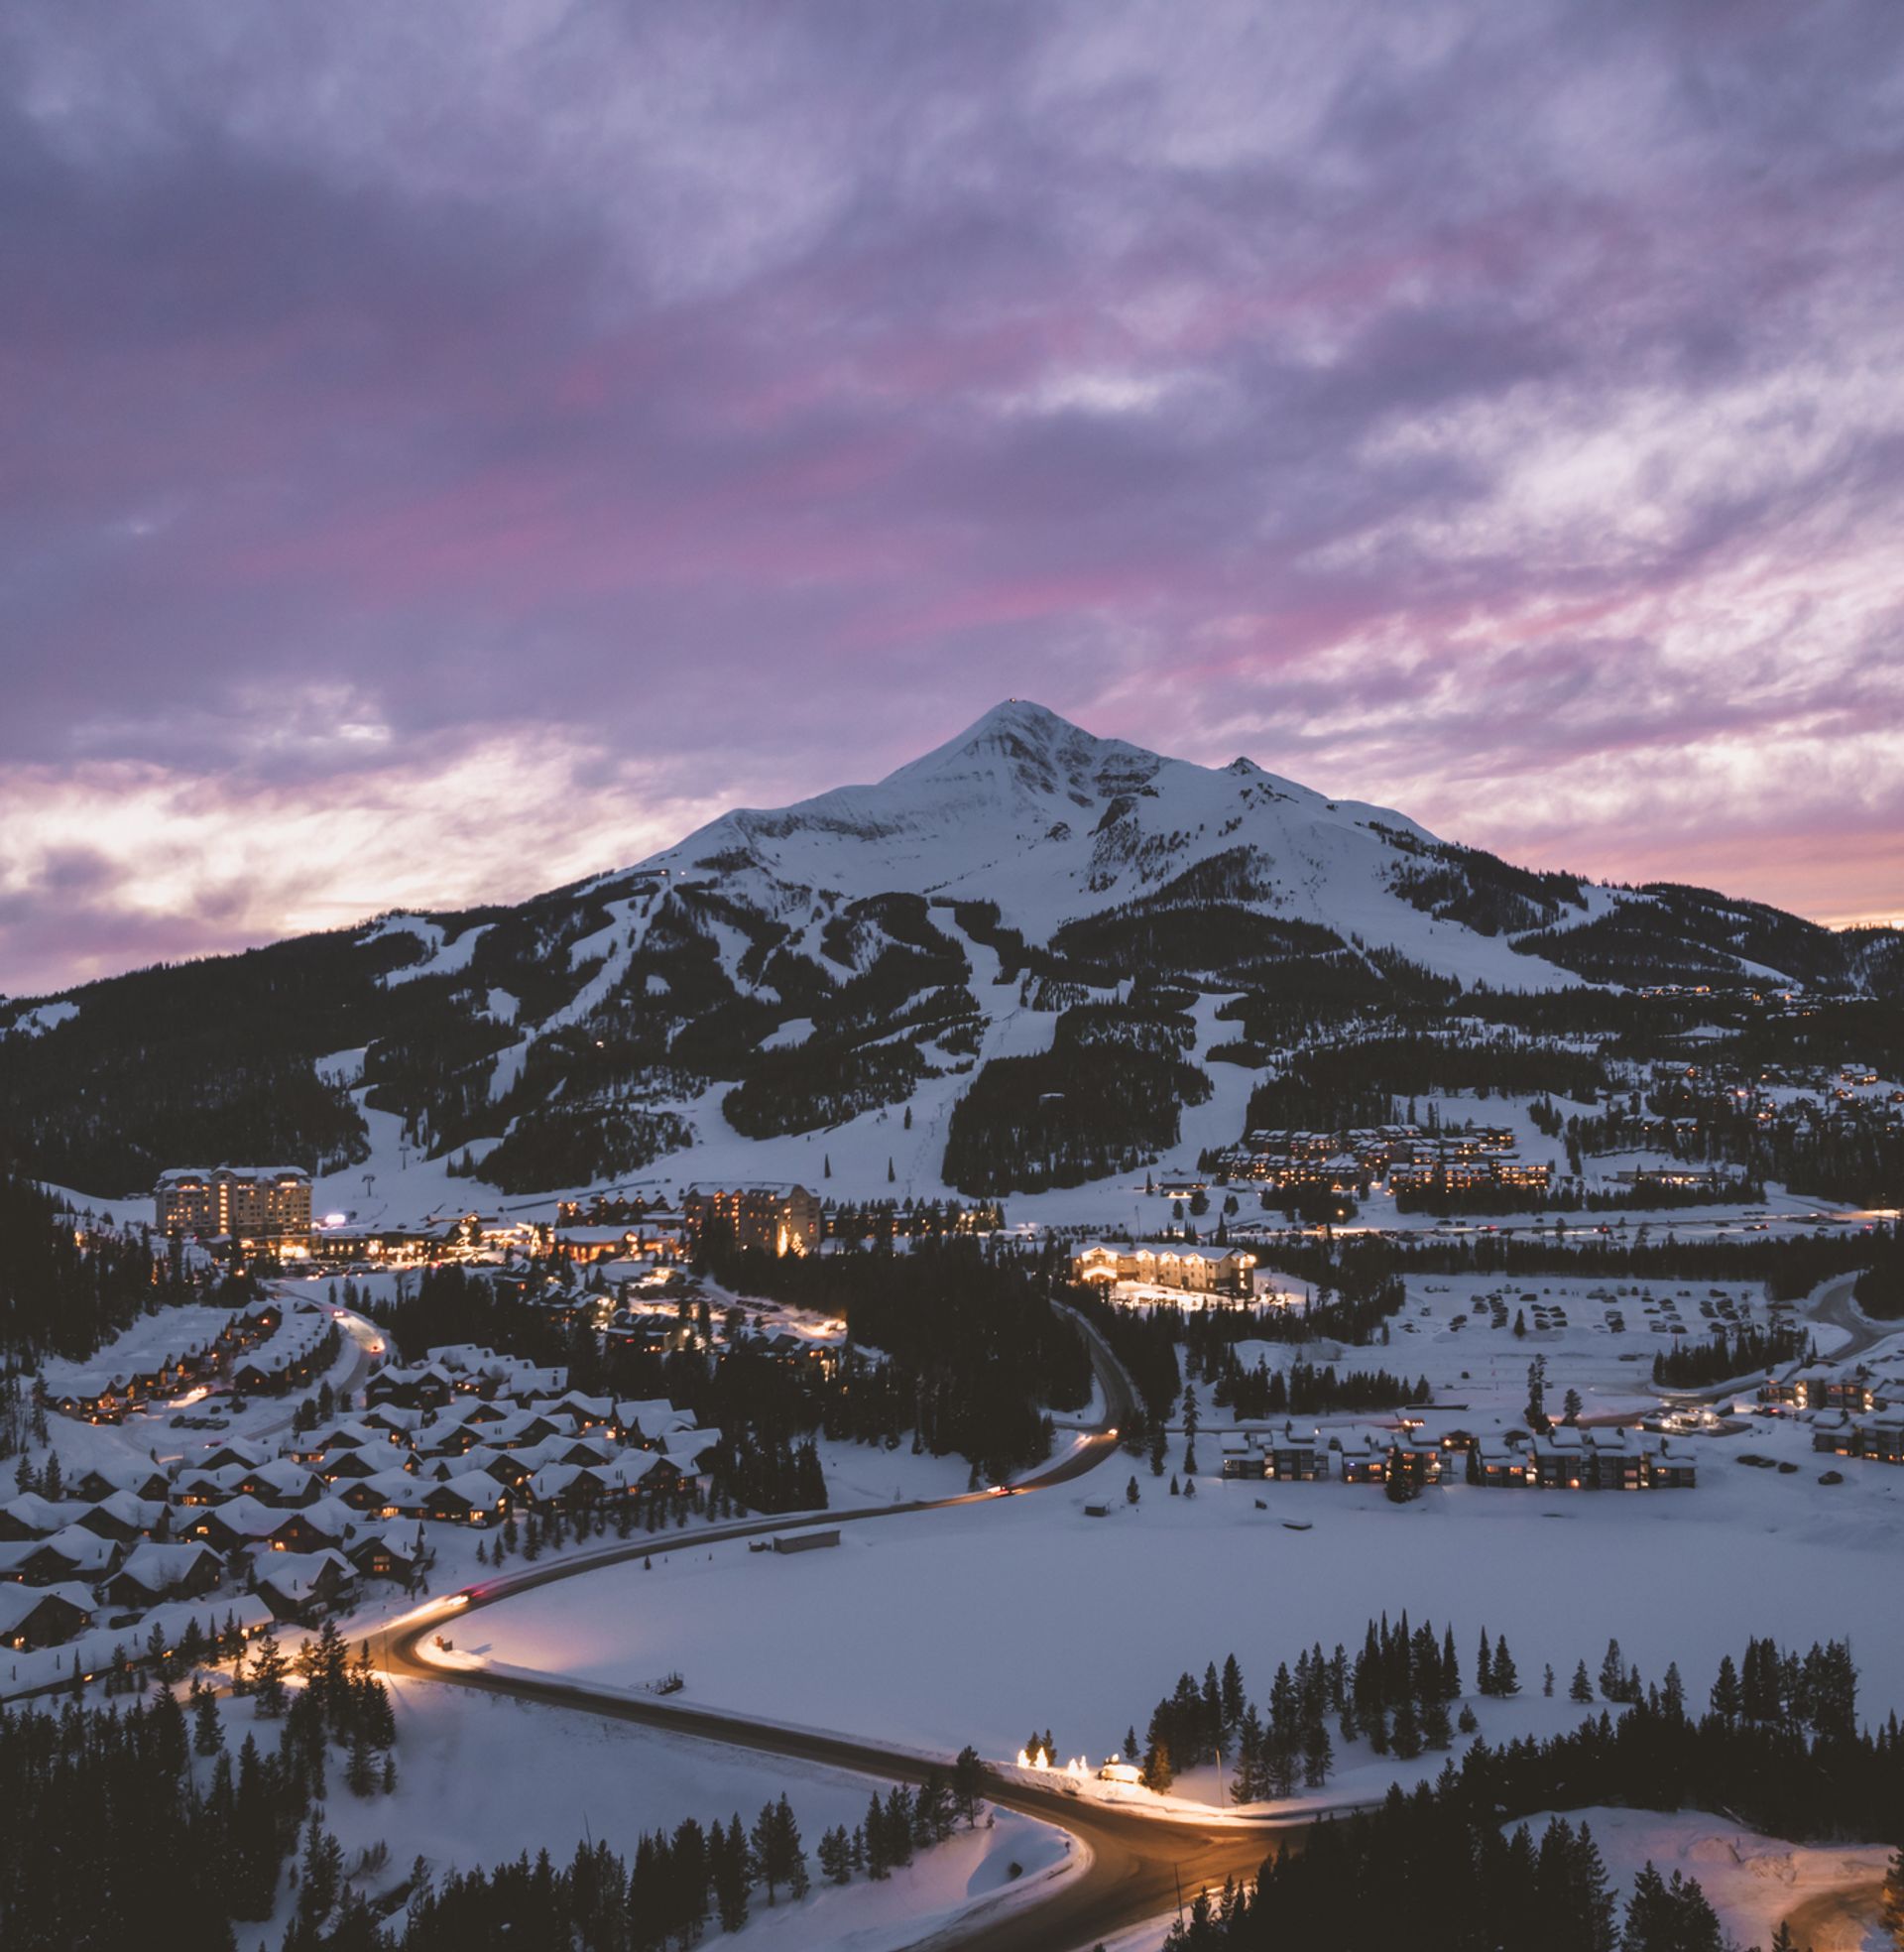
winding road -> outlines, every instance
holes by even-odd
[[[1237,1824],[1096,1802],[1054,1782],[1046,1787],[990,1770],[986,1794],[995,1803],[1062,1827],[1088,1854],[1086,1869],[1027,1901],[1012,1886],[963,1911],[955,1921],[918,1942],[915,1952],[1063,1952],[1161,1917],[1205,1888],[1255,1875],[1273,1839],[1296,1843],[1316,1812],[1293,1819]],[[884,1520],[988,1501],[998,1494],[980,1491],[942,1499],[723,1525],[672,1539],[647,1539],[496,1578],[408,1615],[373,1641],[389,1671],[412,1680],[438,1682],[569,1709],[884,1779],[918,1780],[933,1764],[922,1755],[827,1732],[786,1727],[548,1676],[445,1666],[423,1656],[420,1646],[469,1614],[524,1592],[633,1558],[805,1527]],[[1102,1337],[1086,1319],[1064,1308],[1083,1334],[1105,1399],[1105,1415],[1065,1458],[1015,1489],[1028,1496],[1073,1482],[1117,1454],[1119,1428],[1134,1407],[1130,1385]]]

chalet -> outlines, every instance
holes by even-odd
[[[394,1442],[415,1442],[416,1433],[429,1412],[403,1408],[391,1403],[371,1405],[356,1421],[359,1427],[382,1432]]]
[[[425,1481],[401,1470],[346,1481],[339,1486],[336,1501],[355,1514],[381,1519],[405,1516],[420,1510]]]
[[[535,1470],[534,1453],[502,1451],[478,1444],[460,1457],[446,1457],[429,1460],[420,1467],[416,1476],[430,1482],[442,1482],[454,1477],[479,1472],[487,1473],[499,1483],[512,1488],[526,1481]]]
[[[601,1438],[571,1435],[550,1438],[534,1446],[509,1453],[531,1472],[550,1463],[583,1465],[605,1463],[618,1455],[620,1447]]]
[[[432,1521],[484,1525],[502,1523],[509,1510],[509,1493],[494,1479],[481,1472],[466,1474],[430,1485],[424,1492],[421,1504],[421,1516]]]
[[[24,1581],[24,1563],[39,1547],[41,1541],[33,1539],[0,1540],[0,1581]]]
[[[1221,1476],[1228,1480],[1261,1480],[1268,1476],[1269,1460],[1254,1432],[1224,1438],[1221,1459]]]
[[[366,1406],[389,1403],[409,1409],[437,1408],[449,1403],[457,1388],[456,1379],[438,1361],[411,1367],[388,1365],[374,1373],[365,1384],[363,1396]]]
[[[199,1597],[217,1587],[223,1576],[223,1565],[217,1552],[202,1541],[174,1544],[142,1544],[135,1549],[116,1573],[100,1588],[101,1598],[114,1608],[143,1611],[168,1600]]]
[[[248,1497],[240,1497],[223,1504],[195,1511],[188,1515],[184,1528],[191,1537],[202,1539],[222,1553],[228,1553],[266,1537],[284,1522],[285,1515]]]
[[[85,1587],[72,1582],[41,1588],[0,1586],[0,1644],[21,1651],[63,1644],[92,1624],[96,1603]]]
[[[371,1444],[384,1444],[393,1441],[391,1432],[372,1426],[367,1420],[351,1418],[334,1421],[293,1438],[287,1453],[299,1463],[314,1464],[329,1452]]]
[[[409,1449],[393,1444],[380,1442],[355,1445],[328,1451],[311,1466],[312,1473],[327,1484],[336,1484],[350,1479],[369,1477],[386,1471],[406,1469],[411,1460]]]
[[[536,1470],[524,1489],[529,1500],[538,1506],[548,1506],[563,1502],[579,1502],[586,1494],[576,1489],[581,1476],[581,1466],[561,1463],[549,1463]]]
[[[96,1503],[110,1497],[116,1492],[126,1492],[141,1500],[165,1501],[170,1496],[171,1486],[166,1474],[156,1466],[103,1468],[96,1466],[88,1469],[73,1485],[74,1494],[80,1499]]]
[[[146,1501],[119,1490],[96,1503],[77,1520],[77,1524],[105,1537],[128,1544],[136,1540],[150,1538],[164,1530],[168,1516],[168,1507],[164,1501]]]
[[[662,1460],[673,1467],[684,1478],[699,1476],[709,1468],[713,1456],[724,1440],[719,1429],[689,1429],[670,1432],[659,1446]]]
[[[537,1409],[522,1409],[508,1414],[483,1430],[482,1441],[500,1449],[528,1449],[545,1442],[550,1437],[572,1435],[572,1430],[566,1419],[550,1416]]]
[[[362,1577],[390,1579],[408,1585],[422,1569],[426,1556],[418,1527],[416,1531],[390,1529],[367,1537],[349,1547],[346,1555]]]
[[[230,1436],[206,1445],[201,1456],[187,1460],[186,1468],[215,1471],[235,1465],[243,1466],[248,1470],[255,1469],[272,1461],[274,1453],[267,1445],[241,1436]]]
[[[252,1492],[255,1467],[240,1463],[232,1463],[217,1468],[189,1467],[182,1471],[174,1488],[174,1496],[177,1502],[189,1507],[216,1505]]]
[[[1392,1440],[1368,1431],[1341,1439],[1342,1475],[1344,1483],[1357,1484],[1383,1483],[1386,1478],[1391,1456]]]
[[[339,1546],[352,1529],[352,1518],[348,1510],[335,1501],[326,1501],[306,1509],[270,1515],[277,1522],[264,1537],[272,1549],[296,1554],[310,1553]]]
[[[669,1468],[667,1460],[652,1452],[635,1450],[624,1452],[609,1462],[578,1467],[577,1484],[593,1489],[605,1498],[629,1496],[642,1489],[647,1479],[657,1470],[664,1471]]]
[[[615,1412],[615,1423],[625,1441],[655,1447],[670,1432],[694,1427],[696,1419],[692,1412],[677,1408],[665,1400],[631,1400],[617,1403]]]
[[[316,1476],[287,1456],[261,1467],[252,1474],[250,1489],[259,1502],[278,1509],[303,1507],[313,1502],[322,1494],[322,1486]]]
[[[253,1589],[269,1607],[276,1619],[311,1624],[321,1609],[335,1604],[357,1585],[357,1568],[339,1551],[327,1548],[307,1553],[261,1553],[254,1567]]]
[[[44,1538],[77,1521],[87,1508],[79,1501],[50,1501],[36,1493],[24,1493],[0,1507],[0,1541]]]
[[[115,1571],[126,1556],[126,1546],[118,1540],[103,1536],[75,1523],[40,1541],[20,1563],[18,1575],[31,1585],[49,1585],[81,1580],[91,1583],[105,1579]]]

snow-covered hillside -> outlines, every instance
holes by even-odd
[[[1044,942],[1067,922],[1132,903],[1166,901],[1192,870],[1219,861],[1241,900],[1279,917],[1315,923],[1373,947],[1394,948],[1438,973],[1519,990],[1578,982],[1569,971],[1514,953],[1507,941],[1425,914],[1395,892],[1394,879],[1437,842],[1399,811],[1334,800],[1240,758],[1213,770],[1092,735],[1038,704],[1014,699],[995,708],[963,734],[872,786],[845,786],[781,810],[732,810],[642,866],[687,884],[712,881],[729,897],[780,918],[810,910],[815,896],[841,903],[902,890],[941,900],[991,902],[1029,941]],[[1194,885],[1176,898],[1188,902],[1209,892]]]
[[[1398,811],[1327,797],[1242,758],[1213,770],[1094,736],[1039,705],[1014,699],[877,785],[843,787],[781,810],[734,810],[645,863],[507,907],[407,915],[239,956],[131,974],[54,998],[0,1006],[0,1115],[45,1177],[122,1197],[179,1159],[245,1154],[297,1159],[351,1185],[430,1182],[440,1200],[528,1195],[621,1183],[640,1175],[839,1178],[833,1193],[874,1197],[1014,1190],[1097,1179],[1183,1143],[1198,1151],[1236,1139],[1268,1046],[1318,1023],[1430,1022],[1475,992],[1578,992],[1582,985],[1794,986],[1854,997],[1893,991],[1904,961],[1895,932],[1837,935],[1793,916],[1691,888],[1607,888],[1440,840]]]

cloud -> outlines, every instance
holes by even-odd
[[[1904,909],[1896,857],[1880,843],[1904,735],[1895,539],[1904,511],[1904,403],[1890,379],[1904,299],[1904,15],[1873,0],[1817,23],[1771,8],[1200,7],[1130,4],[798,14],[735,3],[671,13],[545,1],[248,11],[180,5],[15,10],[0,27],[0,793],[10,846],[0,983],[15,989],[153,953],[221,946],[407,900],[520,895],[674,836],[667,820],[878,775],[1010,693],[1034,693],[1100,729],[1215,760],[1235,753],[1519,856],[1634,875],[1707,860],[1738,890],[1834,916]],[[50,846],[88,851],[121,877],[63,891],[47,879]],[[233,827],[265,864],[229,895]],[[528,846],[490,820],[500,774]],[[167,840],[162,896],[148,879],[150,821]]]

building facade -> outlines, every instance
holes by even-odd
[[[232,1238],[307,1243],[311,1230],[312,1200],[310,1174],[296,1166],[218,1166],[212,1169],[175,1168],[161,1175],[154,1193],[158,1230],[174,1237]]]
[[[778,1256],[817,1253],[821,1236],[820,1200],[797,1183],[789,1189],[756,1188],[689,1192],[682,1202],[682,1221],[690,1244],[697,1248],[710,1226],[727,1231],[736,1247],[756,1249]]]

